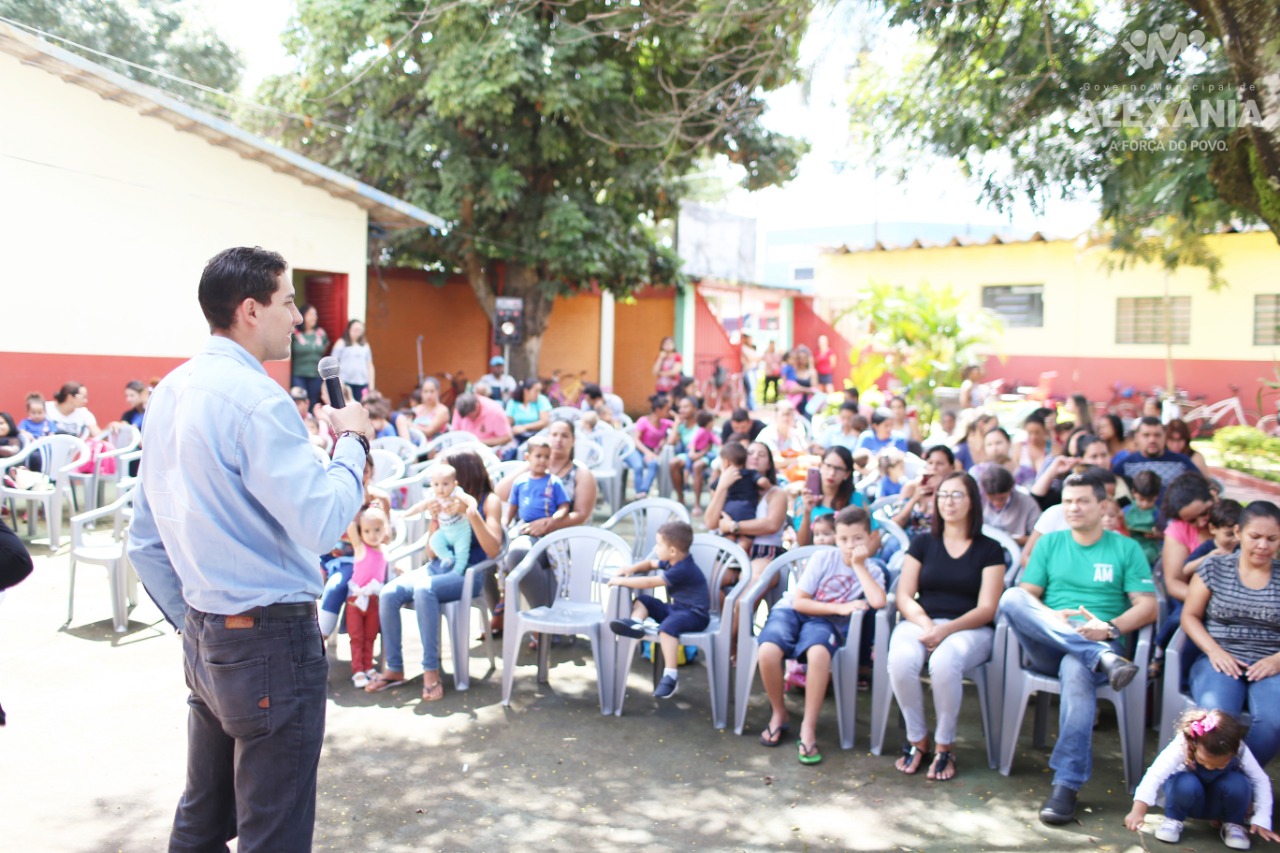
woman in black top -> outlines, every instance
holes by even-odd
[[[917,773],[928,757],[928,739],[920,674],[927,659],[937,720],[934,741],[937,754],[927,772],[928,779],[942,781],[953,778],[956,771],[952,748],[961,701],[963,673],[990,659],[994,632],[992,625],[1003,586],[1005,568],[1003,551],[995,541],[982,534],[982,507],[979,488],[971,476],[957,472],[944,477],[936,491],[932,531],[912,538],[897,587],[895,603],[902,617],[891,636],[888,658],[889,677],[898,705],[906,720],[908,741],[895,767],[908,775]]]

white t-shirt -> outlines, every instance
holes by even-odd
[[[56,432],[80,437],[84,437],[89,430],[96,424],[96,420],[90,411],[86,408],[76,408],[69,415],[65,415],[60,412],[55,401],[50,400],[45,402],[46,418],[53,426]]]
[[[1032,530],[1040,532],[1042,536],[1051,533],[1070,529],[1066,522],[1062,505],[1058,504],[1045,509],[1035,524]]]
[[[369,385],[370,375],[369,368],[372,360],[371,349],[368,344],[347,344],[340,339],[334,346],[332,355],[339,360],[340,378],[343,383],[349,385]]]

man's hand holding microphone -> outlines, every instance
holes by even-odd
[[[345,432],[355,432],[365,437],[366,445],[374,439],[374,433],[367,409],[362,405],[345,406],[346,401],[339,375],[338,359],[328,355],[318,362],[318,371],[325,384],[331,404],[323,408],[323,416],[329,423],[336,436],[340,436]]]

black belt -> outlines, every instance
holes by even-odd
[[[243,616],[273,618],[277,619],[299,617],[315,616],[317,609],[316,602],[297,602],[295,603],[279,603],[253,608],[238,615]]]

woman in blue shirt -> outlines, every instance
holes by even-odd
[[[507,401],[505,411],[512,425],[514,436],[517,443],[522,443],[549,425],[551,405],[547,397],[543,395],[541,382],[533,377],[519,384],[511,399]]]

